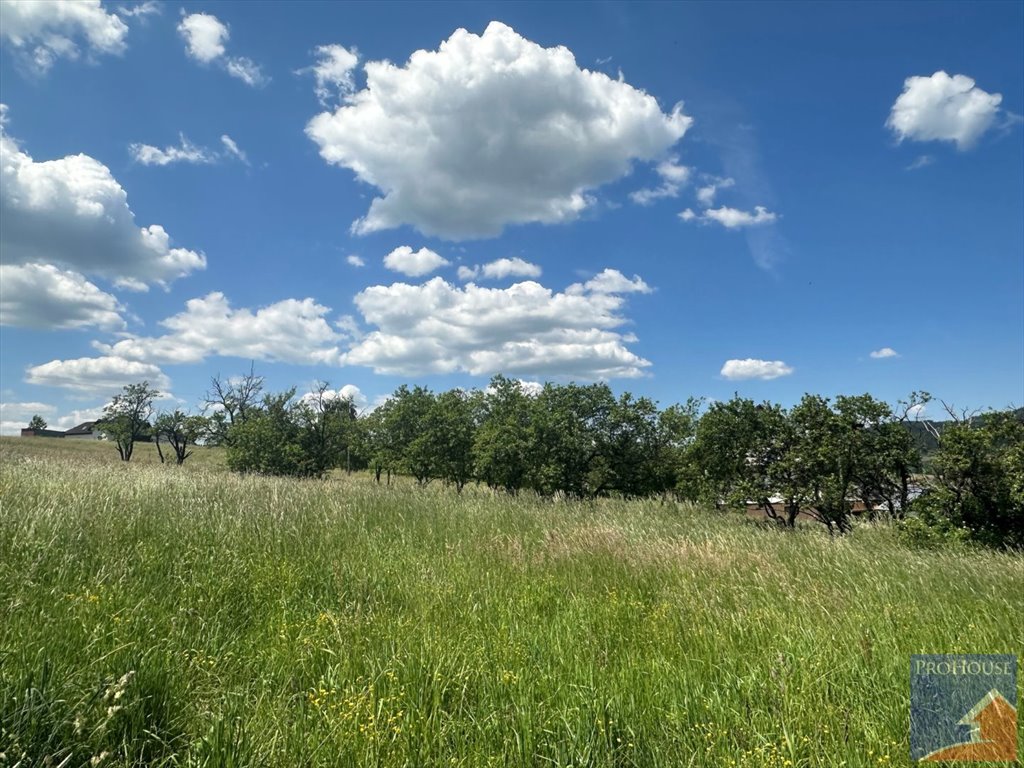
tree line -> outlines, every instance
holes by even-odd
[[[829,398],[808,394],[790,408],[740,397],[708,403],[696,398],[662,409],[652,400],[625,393],[616,397],[607,384],[546,384],[536,390],[504,376],[495,376],[486,389],[437,391],[402,385],[383,404],[363,412],[322,382],[300,397],[294,388],[278,393],[265,392],[264,379],[251,370],[237,378],[213,377],[202,416],[177,410],[153,416],[156,393],[146,382],[126,387],[107,408],[101,425],[127,462],[135,439],[150,434],[163,461],[163,444],[181,465],[197,444],[224,446],[231,471],[318,478],[333,470],[369,470],[377,483],[390,483],[394,475],[408,475],[421,485],[438,481],[460,491],[471,482],[514,495],[527,490],[548,498],[658,497],[700,502],[719,508],[757,507],[782,527],[793,528],[801,514],[837,533],[849,532],[856,513],[913,521],[940,535],[957,534],[995,545],[1024,546],[1024,419],[1021,412],[958,413],[947,407],[952,419],[940,430],[929,424],[930,435],[938,447],[925,474],[915,415],[932,398],[918,391],[894,407],[867,394]]]

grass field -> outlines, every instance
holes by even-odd
[[[137,464],[121,465],[111,445],[11,438],[0,444],[0,765],[379,766],[869,766],[908,764],[908,655],[918,652],[1019,652],[1024,646],[1024,557],[965,549],[910,550],[889,527],[863,525],[839,540],[812,526],[787,534],[736,516],[654,501],[569,504],[494,495],[472,487],[460,496],[436,485],[377,487],[368,475],[306,481],[237,477],[226,472],[219,452],[202,450],[183,468],[157,465],[144,445]]]

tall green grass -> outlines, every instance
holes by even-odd
[[[1024,642],[1024,557],[959,548],[931,551],[907,549],[888,527],[864,525],[838,540],[813,527],[787,534],[736,516],[655,501],[570,504],[494,495],[472,487],[460,496],[436,485],[380,487],[361,474],[315,482],[245,477],[226,474],[214,458],[184,468],[112,461],[110,446],[46,447],[26,439],[0,442],[0,765],[356,766],[868,766],[908,764],[908,655],[919,652],[1019,652]]]

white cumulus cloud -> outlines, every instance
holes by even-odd
[[[38,264],[15,265],[3,264],[0,268],[0,325],[5,325],[45,329],[67,329],[93,327],[108,331],[121,331],[127,326],[120,313],[122,309],[115,297],[101,290],[78,273],[60,270],[52,265]]]
[[[539,278],[542,273],[541,267],[518,257],[511,258],[501,258],[483,265],[463,266],[458,267],[458,279],[465,281],[475,279],[479,277],[498,280],[510,277],[518,277]]]
[[[498,236],[506,225],[532,222],[555,223],[574,220],[591,204],[590,190],[629,174],[634,160],[649,161],[661,156],[682,137],[692,121],[677,107],[665,115],[653,97],[621,80],[579,68],[572,53],[564,47],[542,48],[500,22],[491,22],[481,36],[459,29],[435,51],[417,50],[403,67],[382,60],[365,64],[366,88],[349,95],[337,110],[316,115],[305,129],[326,162],[351,169],[360,180],[381,190],[364,217],[354,222],[353,231],[362,234],[409,224],[426,234],[455,239]]]
[[[259,66],[247,57],[227,57],[226,44],[230,38],[230,31],[227,25],[211,14],[203,13],[184,14],[177,28],[186,45],[186,52],[189,57],[202,64],[216,63],[222,66],[227,73],[251,86],[263,85],[266,80]]]
[[[225,44],[230,37],[229,28],[214,15],[203,13],[195,13],[183,17],[178,26],[178,30],[186,43],[186,49],[189,56],[199,62],[204,63],[209,63],[224,55],[226,51]]]
[[[42,74],[48,71],[58,58],[77,59],[81,54],[81,44],[91,54],[120,54],[125,50],[128,27],[116,14],[107,12],[99,0],[3,0],[0,4],[0,36],[33,68]]]
[[[93,343],[94,347],[104,355],[140,362],[181,364],[199,362],[212,355],[229,356],[268,361],[302,364],[336,364],[343,353],[339,345],[347,338],[347,332],[329,323],[327,317],[332,310],[310,299],[286,299],[255,310],[232,307],[223,293],[216,292],[187,301],[185,311],[161,321],[160,325],[168,330],[167,334],[155,337],[129,336],[113,344]]]
[[[771,361],[755,359],[732,359],[726,361],[719,374],[729,380],[744,380],[753,379],[770,380],[792,374],[795,369],[781,361]]]
[[[346,257],[346,261],[350,266],[357,267],[365,267],[365,260],[361,257],[355,254],[351,254]]]
[[[84,392],[116,394],[124,385],[146,380],[163,392],[170,388],[170,380],[156,365],[109,356],[104,357],[55,360],[27,369],[25,381],[32,384],[64,388]]]
[[[127,287],[139,289],[150,283],[164,284],[205,267],[206,261],[202,253],[172,246],[170,236],[160,224],[137,227],[124,190],[102,163],[84,154],[37,162],[6,134],[0,120],[0,241],[5,263],[22,264],[32,262],[51,263],[83,273],[108,277]]]
[[[426,275],[450,263],[438,254],[424,247],[414,252],[410,246],[399,246],[384,257],[384,265],[390,270],[413,277]]]
[[[621,314],[626,302],[621,294],[604,291],[614,286],[599,284],[600,291],[586,285],[559,293],[530,280],[504,288],[485,288],[472,283],[460,288],[436,277],[423,285],[395,284],[369,287],[355,296],[355,305],[372,331],[356,341],[342,362],[368,366],[378,373],[405,375],[464,372],[479,376],[502,372],[512,375],[557,376],[591,380],[641,376],[650,363],[626,347],[636,338],[619,330],[628,320]],[[637,283],[623,279],[633,287]]]
[[[989,93],[976,86],[973,78],[960,74],[950,76],[944,70],[927,77],[917,76],[907,78],[904,83],[904,89],[893,105],[886,124],[901,140],[908,139],[918,141],[953,141],[961,151],[970,148],[981,136],[994,125],[1000,113],[1001,95]]]
[[[704,223],[717,223],[729,229],[733,229],[768,224],[776,221],[778,217],[776,213],[769,211],[763,206],[755,206],[754,212],[750,212],[725,206],[715,209],[708,209],[699,214],[695,213],[692,209],[687,209],[680,213],[679,217],[685,221],[698,221]]]
[[[567,293],[578,294],[589,292],[600,294],[648,293],[652,290],[644,280],[637,275],[630,279],[617,270],[607,268],[583,284],[574,284],[567,289]]]
[[[876,359],[882,359],[899,357],[899,354],[894,349],[887,347],[882,348],[871,352],[869,357]]]

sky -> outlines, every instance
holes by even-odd
[[[919,389],[960,407],[1004,407],[1024,402],[1024,3],[222,3],[4,2],[0,3],[0,326],[0,418],[3,434],[15,434],[36,413],[63,429],[96,416],[121,386],[146,379],[163,393],[160,408],[200,409],[211,378],[256,370],[273,392],[325,381],[370,408],[401,384],[482,388],[496,372],[530,382],[601,381],[667,405],[693,396],[724,400],[735,394],[790,405],[804,394],[872,394],[893,403]]]

